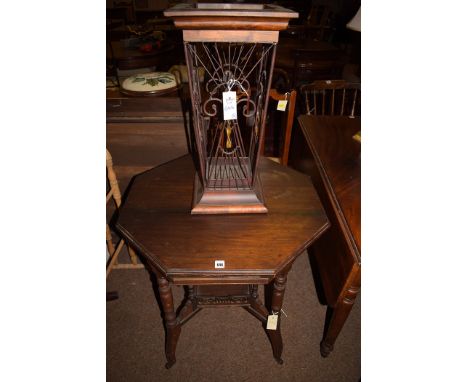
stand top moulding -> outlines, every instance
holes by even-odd
[[[278,31],[286,29],[291,18],[299,18],[298,13],[276,5],[264,4],[241,4],[219,3],[197,3],[195,4],[179,4],[165,11],[164,15],[173,19],[176,27],[183,29],[183,35],[184,41],[241,42],[271,43],[278,41]],[[219,33],[220,29],[224,32]]]

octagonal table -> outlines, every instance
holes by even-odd
[[[296,258],[328,228],[329,223],[318,197],[309,177],[265,158],[261,158],[259,169],[265,199],[268,210],[268,214],[190,215],[195,170],[192,158],[187,155],[152,169],[135,178],[125,202],[121,208],[116,226],[121,233],[142,256],[151,271],[155,273],[163,309],[166,329],[166,347],[167,369],[176,362],[175,351],[182,324],[203,308],[213,306],[242,306],[266,325],[269,316],[278,315],[276,330],[266,329],[276,361],[281,363],[282,345],[279,314],[282,306],[288,272]],[[174,307],[171,284],[186,286],[186,296],[177,315]],[[258,298],[258,285],[271,284],[271,306],[269,311]]]

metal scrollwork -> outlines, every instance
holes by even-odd
[[[203,110],[206,115],[212,117],[217,115],[218,109],[216,103],[218,103],[222,105],[222,100],[218,98],[210,98],[204,102],[203,105]],[[208,107],[211,102],[211,106],[212,112],[208,111]]]
[[[242,110],[243,116],[248,117],[252,117],[256,112],[256,107],[255,103],[252,99],[248,98],[241,98],[241,99],[237,101],[237,105],[240,105],[241,103],[246,102],[247,104],[243,106]],[[250,108],[250,112],[249,110]]]
[[[204,181],[207,187],[220,188],[249,188],[254,183],[252,170],[257,154],[265,107],[268,95],[266,94],[274,44],[250,43],[216,43],[202,42],[200,43],[186,43],[187,64],[190,69],[189,80],[191,84],[193,112],[198,147],[201,157],[202,167],[206,169]],[[224,120],[222,93],[230,90],[236,93],[237,119]],[[205,70],[204,78],[199,78],[200,68]]]

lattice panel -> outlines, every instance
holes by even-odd
[[[200,158],[200,171],[205,187],[212,189],[252,189],[260,143],[264,128],[268,95],[276,48],[276,43],[231,43],[185,42],[185,48],[191,88],[195,135]],[[223,120],[223,92],[234,91],[237,110],[237,119]],[[199,67],[204,69],[204,78],[199,78]]]

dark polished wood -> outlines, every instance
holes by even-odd
[[[331,223],[331,229],[315,243],[313,250],[313,259],[316,263],[328,309],[328,318],[321,346],[321,353],[325,358],[332,350],[335,342],[350,312],[360,288],[361,260],[361,202],[360,187],[361,183],[360,164],[360,143],[353,139],[353,135],[360,131],[360,118],[302,115],[298,118],[301,130],[294,136],[291,162],[292,166],[310,175],[326,211]]]
[[[268,211],[264,204],[263,191],[258,176],[254,184],[252,189],[234,190],[231,192],[214,188],[212,189],[204,189],[203,185],[198,176],[196,176],[193,196],[193,200],[191,214],[215,214],[238,213],[266,213]]]
[[[181,327],[178,323],[177,317],[174,309],[173,296],[168,280],[164,276],[157,272],[157,278],[159,294],[161,299],[165,320],[165,324],[167,332],[165,351],[167,360],[166,368],[170,368],[175,362],[175,351],[178,339],[181,331]]]
[[[184,156],[153,169],[136,177],[118,218],[117,227],[123,236],[138,250],[158,279],[159,292],[163,306],[167,331],[166,350],[168,368],[175,363],[175,349],[181,325],[205,307],[241,306],[265,324],[270,313],[279,314],[282,306],[288,272],[295,259],[329,227],[328,220],[308,176],[264,158],[260,160],[259,170],[268,214],[220,215],[191,215],[192,190],[195,170],[191,156]],[[277,330],[266,330],[276,361],[281,363],[282,341],[279,323]],[[171,284],[187,286],[187,294],[176,317],[170,289]],[[272,284],[271,308],[267,309],[258,298],[258,284]],[[215,268],[216,260],[224,260],[224,268]]]

